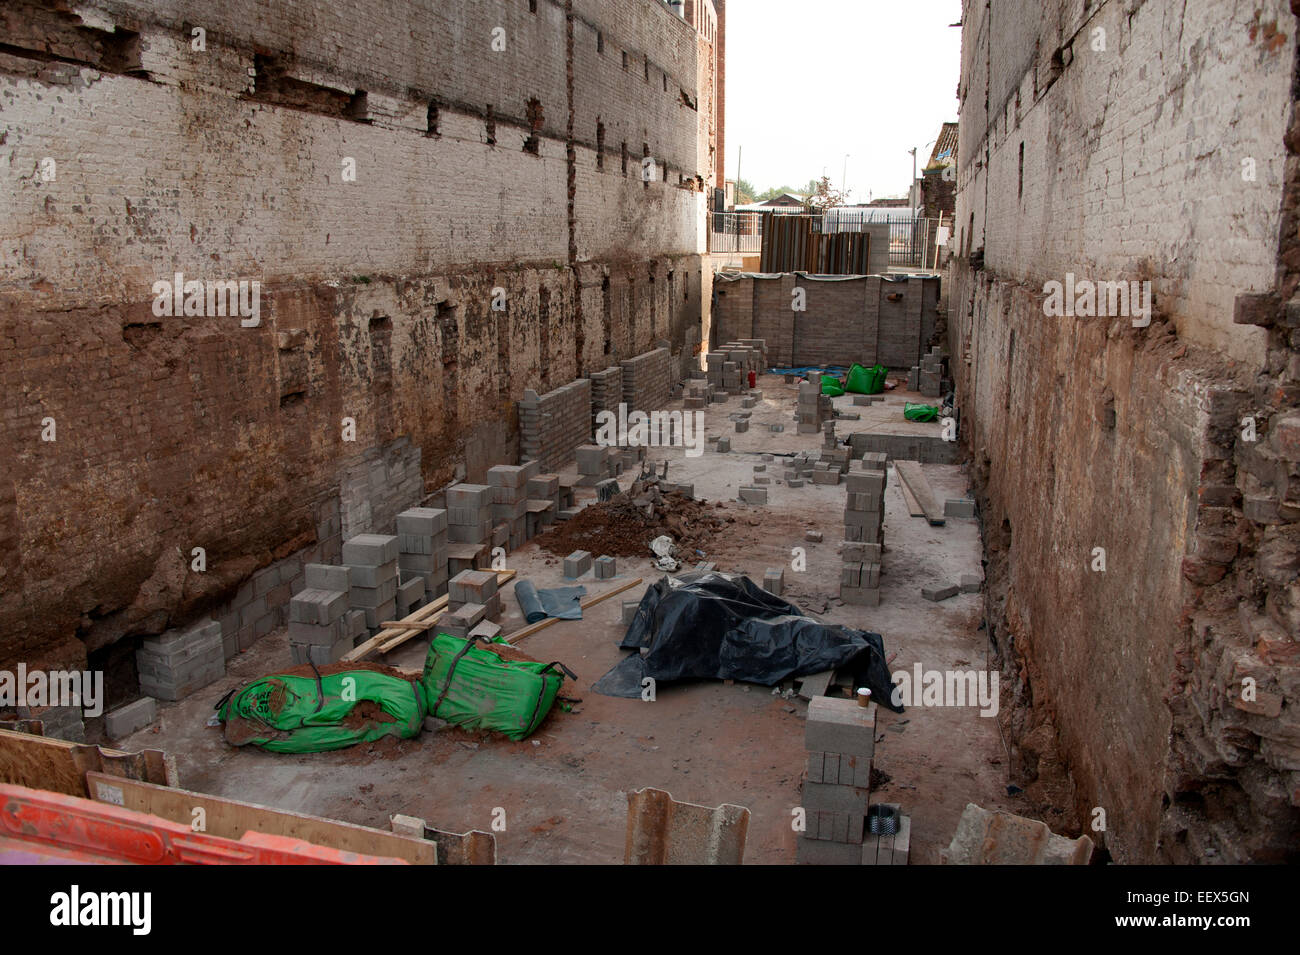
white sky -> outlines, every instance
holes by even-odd
[[[846,152],[850,202],[907,194],[913,162],[908,150],[917,146],[917,173],[924,166],[943,121],[957,121],[956,91],[960,68],[960,28],[947,26],[962,19],[959,0],[731,0],[726,6],[726,177],[736,179],[738,152],[743,147],[739,173],[760,192],[769,187],[802,186],[812,177],[829,176],[834,186],[842,186]]]

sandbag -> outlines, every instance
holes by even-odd
[[[869,368],[855,363],[851,367],[846,378],[844,389],[849,392],[864,394],[877,394],[883,392],[888,370],[885,366],[878,364]]]
[[[422,678],[427,709],[431,715],[467,729],[486,729],[500,732],[513,740],[522,740],[535,731],[549,713],[567,671],[557,662],[545,663],[529,660],[506,660],[486,648],[494,642],[481,637],[484,646],[475,646],[479,638],[462,639],[439,633],[431,642]]]
[[[370,670],[331,666],[318,669],[314,675],[277,674],[266,676],[228,694],[217,704],[218,718],[224,723],[227,742],[237,746],[252,744],[272,752],[299,753],[330,751],[391,735],[407,739],[419,734],[426,714],[425,696],[419,682]]]

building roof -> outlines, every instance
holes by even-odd
[[[950,123],[943,123],[926,168],[938,165],[947,165],[956,161],[956,157],[958,141],[958,123],[952,122]]]

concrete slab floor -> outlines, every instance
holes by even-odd
[[[505,810],[506,830],[496,832],[500,863],[621,863],[628,791],[649,785],[667,790],[679,799],[707,805],[730,802],[751,808],[746,862],[784,865],[795,860],[792,810],[800,804],[805,703],[773,694],[769,687],[709,683],[661,687],[655,703],[608,698],[591,692],[590,686],[620,659],[621,601],[640,598],[642,586],[591,608],[582,622],[558,622],[520,644],[535,658],[563,661],[580,678],[563,692],[583,700],[568,714],[556,708],[538,732],[523,742],[448,728],[407,741],[387,740],[332,753],[295,756],[227,746],[219,728],[205,726],[214,705],[230,688],[289,665],[286,631],[276,631],[230,662],[226,677],[178,704],[160,704],[158,724],[117,743],[125,749],[160,748],[176,756],[182,787],[386,829],[392,812],[418,816],[441,828],[492,830],[495,809]],[[820,447],[821,435],[797,435],[792,420],[795,387],[766,375],[759,382],[765,396],[755,413],[790,425],[781,435],[755,430],[735,436],[726,415],[740,407],[736,397],[707,409],[709,431],[732,435],[736,451],[688,458],[681,449],[650,449],[649,459],[670,461],[669,480],[695,482],[697,496],[725,501],[724,511],[737,517],[704,557],[760,580],[765,566],[786,566],[786,598],[826,620],[882,633],[887,653],[898,653],[890,669],[986,669],[986,640],[980,627],[982,596],[967,593],[936,604],[921,598],[921,587],[980,572],[979,522],[951,518],[943,528],[909,516],[894,474],[887,488],[881,606],[844,606],[837,599],[845,486],[780,485],[778,461],[767,507],[736,504],[734,488],[749,481],[757,454]],[[1016,812],[1016,799],[1006,796],[1007,760],[995,720],[970,707],[912,707],[901,716],[881,709],[875,766],[891,778],[873,793],[873,801],[898,802],[912,818],[912,864],[936,863],[968,801]],[[562,560],[531,543],[510,556],[509,564],[540,587],[562,584]],[[840,422],[838,432],[924,427],[901,420],[902,395],[863,409],[863,422]],[[618,558],[619,577],[598,583],[590,573],[580,581],[592,596],[638,575],[648,583],[658,577],[647,559]],[[959,466],[924,466],[938,499],[967,496],[966,477]],[[428,642],[417,638],[389,656],[388,664],[420,668]],[[508,632],[524,624],[510,584],[506,588],[502,625]],[[807,569],[796,573],[790,565],[792,547],[805,548]],[[824,533],[821,544],[803,540],[809,528]]]

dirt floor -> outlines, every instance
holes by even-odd
[[[441,829],[489,831],[503,809],[506,829],[496,833],[499,863],[620,863],[623,856],[628,791],[648,786],[666,789],[677,799],[708,805],[734,803],[751,809],[746,863],[793,864],[795,852],[792,811],[800,803],[805,702],[768,687],[711,683],[660,687],[654,703],[602,697],[589,688],[620,659],[621,603],[641,598],[643,585],[590,609],[582,622],[559,622],[520,644],[539,660],[560,660],[579,676],[563,693],[582,699],[569,713],[556,708],[534,737],[521,742],[448,728],[407,741],[387,740],[332,753],[296,756],[228,746],[219,727],[207,726],[215,702],[239,683],[288,667],[286,632],[277,630],[229,662],[227,676],[179,704],[160,703],[158,724],[116,743],[126,749],[161,748],[176,757],[182,787],[387,829],[391,813],[419,816]],[[798,435],[792,419],[796,386],[765,375],[758,382],[763,395],[747,433],[737,434],[727,416],[740,408],[737,398],[708,408],[708,432],[732,436],[732,452],[689,457],[680,449],[650,449],[649,460],[669,462],[669,481],[694,483],[696,496],[724,503],[716,512],[730,518],[696,557],[760,580],[765,568],[786,565],[786,598],[827,620],[881,633],[894,669],[986,669],[987,641],[980,627],[982,597],[967,593],[936,604],[922,599],[921,587],[980,572],[980,530],[976,519],[949,519],[943,528],[909,516],[892,468],[887,489],[881,606],[843,606],[837,598],[845,485],[790,488],[780,482],[780,455],[819,448],[821,435]],[[936,863],[968,801],[1017,812],[1017,800],[1007,795],[1007,757],[996,722],[973,707],[913,707],[900,716],[880,708],[875,766],[890,778],[873,793],[873,801],[898,802],[912,819],[911,864]],[[835,401],[837,408],[862,414],[862,421],[839,421],[840,437],[856,432],[937,433],[939,425],[905,422],[901,405],[920,396],[895,390],[881,404],[854,408],[848,395]],[[540,587],[562,585],[561,558],[531,543],[510,556],[510,566]],[[965,473],[960,466],[924,466],[937,499],[969,496]],[[580,580],[592,596],[635,577],[658,578],[647,557],[620,557],[615,581]],[[737,503],[736,488],[751,481],[754,463],[766,463],[770,494],[766,507]],[[382,661],[401,667],[422,667],[428,641],[417,638]],[[524,623],[509,584],[501,623],[507,633]],[[789,567],[794,547],[806,548],[807,568],[800,574]],[[824,542],[805,542],[805,530],[821,530]],[[770,433],[771,422],[786,425],[784,433]]]

